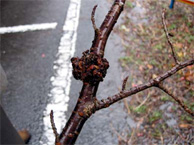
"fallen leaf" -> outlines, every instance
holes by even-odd
[[[179,57],[183,57],[183,53],[182,52],[178,52],[177,54]]]
[[[146,66],[150,69],[154,68],[153,67],[153,66],[149,64]]]
[[[181,43],[177,43],[174,45],[178,48],[182,48],[183,44]]]
[[[143,71],[143,67],[144,68],[141,64],[139,67],[140,72],[141,71]]]
[[[182,128],[189,128],[193,125],[189,124],[180,124],[179,127]]]
[[[136,136],[140,137],[144,135],[143,132],[140,132],[136,134],[138,135]]]
[[[152,77],[154,79],[158,76],[155,74],[153,74]]]

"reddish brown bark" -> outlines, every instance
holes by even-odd
[[[139,85],[130,89],[126,90],[105,99],[100,100],[102,101],[97,101],[96,105],[96,109],[98,110],[104,108],[106,108],[115,103],[127,97],[142,91],[152,87],[159,87],[160,83],[161,83],[166,79],[170,77],[176,73],[180,70],[186,67],[194,64],[194,59],[193,59],[186,61],[179,64],[178,64],[172,68],[161,75],[160,75],[154,79],[151,80],[144,84]],[[192,111],[190,114],[193,116],[194,116],[194,113]],[[182,108],[183,105],[180,104]],[[185,107],[184,110],[186,110]],[[189,113],[188,111],[187,112]]]
[[[96,85],[94,86],[87,83],[82,85],[84,86],[83,87],[78,100],[75,108],[71,116],[62,132],[60,136],[60,143],[63,144],[74,144],[85,122],[91,115],[95,110],[94,106],[95,108],[93,101],[94,103],[94,96],[95,96],[97,91],[98,85]]]
[[[96,93],[98,88],[99,82],[100,81],[92,82],[86,82],[87,79],[81,79],[83,82],[83,86],[77,103],[72,114],[62,132],[59,137],[59,143],[56,139],[56,144],[61,144],[65,145],[70,144],[74,144],[85,122],[91,115],[95,111]],[[90,49],[90,55],[96,54],[102,58],[103,58],[104,54],[104,51],[108,37],[114,26],[121,12],[122,12],[125,1],[126,0],[115,0],[115,1],[107,15],[98,31],[96,29],[95,37],[93,41],[92,46]],[[84,68],[86,64],[82,64],[81,68]],[[94,16],[95,11],[95,7],[93,13]],[[76,73],[80,70],[76,71],[78,70],[75,71]],[[76,57],[73,61],[77,59]],[[76,68],[78,66],[75,66],[75,70]],[[74,76],[78,76],[77,74]],[[98,67],[97,65],[94,66]]]
[[[79,97],[76,105],[66,125],[60,135],[57,133],[53,119],[53,113],[51,110],[51,122],[54,133],[56,137],[55,145],[71,145],[75,143],[78,136],[83,126],[88,118],[96,111],[101,109],[106,108],[112,104],[117,102],[122,99],[144,90],[152,87],[156,87],[160,88],[160,83],[180,70],[190,65],[194,65],[194,60],[189,60],[184,62],[178,63],[172,68],[163,74],[156,78],[151,80],[145,84],[139,85],[128,90],[125,90],[125,86],[128,78],[124,79],[122,87],[122,91],[117,94],[102,100],[98,101],[96,98],[96,93],[98,89],[99,82],[102,81],[106,74],[106,70],[108,69],[109,65],[107,61],[104,57],[104,52],[107,40],[119,16],[123,9],[126,0],[115,0],[111,8],[99,29],[96,27],[94,18],[95,12],[97,5],[93,8],[91,20],[95,31],[95,36],[91,46],[90,51],[83,52],[83,56],[80,58],[76,57],[71,59],[73,66],[73,75],[75,79],[79,79],[83,82],[83,86]],[[187,105],[184,108],[185,111],[187,109],[189,114],[190,112],[193,117],[194,114],[188,110]],[[183,107],[182,102],[178,103]],[[169,91],[163,90],[167,93]],[[166,28],[165,30],[166,34],[167,32]],[[168,94],[171,95],[171,93]]]

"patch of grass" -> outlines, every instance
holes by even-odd
[[[134,8],[134,6],[132,2],[128,1],[127,0],[126,5],[128,8]]]
[[[132,56],[126,56],[122,57],[118,60],[123,61],[128,64],[129,63],[133,62],[134,61]]]
[[[171,24],[168,29],[171,30],[176,29],[177,26],[175,24]]]
[[[156,128],[155,127],[154,132],[151,133],[152,136],[156,138],[159,138],[161,136],[161,132],[160,129]]]
[[[169,96],[162,96],[161,99],[161,101],[165,101],[163,102],[170,101],[171,100]]]
[[[192,111],[194,111],[194,103],[189,103],[188,101],[184,101],[184,104]]]
[[[155,49],[162,50],[163,47],[161,43],[160,45],[159,43],[154,46]]]
[[[188,35],[187,38],[186,38],[189,43],[193,42],[194,40],[194,36],[192,35]]]
[[[151,123],[158,120],[162,118],[162,113],[159,111],[154,111],[153,113],[149,118],[149,122]]]
[[[170,2],[160,3],[153,0],[147,0],[146,3],[139,3],[141,2],[127,0],[126,5],[127,8],[124,23],[118,29],[123,31],[118,31],[124,40],[125,50],[127,57],[120,58],[120,63],[125,66],[123,69],[129,71],[130,67],[133,79],[129,79],[130,84],[137,84],[139,81],[144,82],[151,78],[154,78],[160,74],[171,68],[175,65],[171,54],[171,50],[166,38],[163,28],[159,11],[159,8],[168,8]],[[170,97],[158,91],[154,90],[151,94],[154,99],[158,97],[157,102],[146,102],[142,107],[135,107],[139,101],[143,99],[143,97],[146,93],[136,95],[137,99],[131,99],[129,107],[132,117],[136,120],[140,117],[145,117],[142,125],[147,132],[149,137],[151,137],[152,141],[156,140],[160,141],[161,136],[164,138],[174,135],[174,137],[178,136],[175,131],[175,126],[172,128],[167,125],[163,115],[164,111],[159,109],[160,105],[168,101],[174,103],[171,107],[170,113],[174,116],[177,123],[190,124],[193,126],[193,118],[183,111],[181,115],[181,107]],[[186,6],[181,4],[174,8],[174,11],[170,10],[167,10],[166,17],[168,32],[174,36],[170,37],[170,38],[174,46],[176,54],[179,60],[182,61],[189,59],[189,57],[193,56],[194,40],[194,21],[193,23],[194,14],[193,10]],[[188,73],[189,70],[193,73],[193,67],[188,70],[183,70],[175,74],[171,79],[167,79],[166,82],[171,90],[180,97],[182,92],[180,91],[185,89],[184,100],[187,100],[186,105],[192,110],[194,109],[194,105],[192,102],[194,96],[193,92],[193,81]],[[144,14],[135,16],[142,21],[145,19],[150,23],[150,25],[140,22],[141,23],[134,22],[134,19],[131,19],[131,10],[133,6],[137,7],[138,6],[144,7]],[[140,144],[140,139],[139,141],[134,144]]]
[[[172,110],[175,111],[177,110],[177,107],[176,106],[172,106]]]
[[[193,122],[194,121],[193,118],[185,114],[184,115],[180,115],[182,116],[180,117],[182,121]]]
[[[134,113],[135,112],[139,114],[145,113],[147,108],[147,106],[143,105],[139,107],[134,109]]]

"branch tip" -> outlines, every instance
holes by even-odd
[[[194,113],[181,101],[178,97],[174,96],[175,95],[161,84],[157,84],[159,85],[155,87],[157,87],[163,91],[171,97],[178,103],[180,107],[182,107],[184,111],[188,113],[192,116],[194,116]]]
[[[59,134],[57,133],[57,129],[55,125],[54,120],[53,110],[51,110],[50,115],[50,120],[52,128],[54,134],[56,139],[56,143],[59,142]]]
[[[91,18],[92,24],[96,34],[99,34],[99,30],[96,26],[95,21],[95,17],[94,19],[96,9],[98,5],[95,5],[93,9],[91,14]]]
[[[168,31],[167,27],[165,13],[166,15],[166,11],[164,8],[162,11],[162,16],[161,14],[162,18],[162,23],[164,31],[166,35],[166,40],[167,38],[168,44],[169,44],[171,48],[172,56],[176,64],[180,64],[180,63],[177,59],[175,52],[174,47],[170,39],[170,33]]]
[[[128,81],[129,76],[125,77],[125,79],[123,81],[122,87],[122,91],[124,91],[126,87],[127,79]]]

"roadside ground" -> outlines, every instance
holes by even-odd
[[[169,7],[170,1],[142,0],[127,0],[124,12],[123,22],[115,31],[121,38],[124,48],[124,56],[119,59],[124,72],[130,73],[128,81],[128,88],[136,86],[156,77],[164,72],[174,66],[174,60],[172,59],[170,46],[168,44],[163,28],[161,17],[161,12],[164,7],[166,10],[166,19],[172,42],[173,42],[177,56],[180,61],[187,60],[193,57],[194,53],[194,11],[193,7],[182,3],[176,3],[174,9],[170,11]],[[168,95],[157,89],[150,89],[132,96],[124,101],[126,108],[125,109],[135,122],[138,122],[136,127],[130,129],[134,131],[124,131],[119,138],[119,144],[127,143],[132,144],[142,144],[146,143],[151,144],[193,144],[194,134],[194,119],[187,113]],[[168,79],[164,84],[170,90],[193,111],[194,109],[194,99],[193,95],[194,89],[194,71],[193,73],[194,67],[190,66]]]

